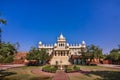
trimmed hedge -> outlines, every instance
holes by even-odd
[[[65,71],[66,72],[68,73],[73,72],[73,69],[71,68],[66,68]]]
[[[76,66],[68,66],[65,68],[65,72],[69,73],[72,72],[76,72],[80,70],[80,67],[75,65]]]
[[[48,72],[55,73],[57,69],[57,67],[48,65],[46,67],[45,65],[42,69],[42,71]]]
[[[90,63],[90,66],[96,66],[98,65],[94,63]]]
[[[80,70],[80,67],[75,65],[75,66],[72,68],[76,71]]]

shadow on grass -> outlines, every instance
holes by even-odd
[[[16,74],[15,72],[9,72],[4,70],[0,70],[0,80],[2,80],[4,77]]]
[[[98,78],[94,80],[120,80],[120,71],[92,71],[86,74],[85,75],[89,76],[90,78],[91,74],[96,75],[101,77],[102,78]]]
[[[48,77],[34,77],[30,78],[30,80],[52,80],[52,78]]]

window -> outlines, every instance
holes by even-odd
[[[62,44],[63,46],[65,45],[63,44]]]
[[[62,57],[62,53],[61,51],[61,55]]]
[[[55,55],[56,57],[56,53],[55,51]]]

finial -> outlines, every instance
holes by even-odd
[[[60,35],[60,38],[63,38],[62,32]]]

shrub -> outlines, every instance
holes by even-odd
[[[57,67],[48,65],[46,66],[45,66],[41,69],[44,71],[48,72],[55,73],[57,69]]]
[[[74,69],[70,68],[67,67],[65,71],[65,72],[70,73],[68,72],[73,72],[73,70]]]
[[[80,67],[75,65],[76,66],[68,66],[65,68],[65,72],[70,73],[71,72],[75,72],[80,70]]]
[[[0,63],[4,63],[3,62],[5,58],[4,57],[0,57]]]
[[[13,57],[14,56],[10,55],[7,57],[0,57],[0,63],[9,63],[13,62]]]
[[[52,73],[55,73],[57,69],[56,67],[51,67],[50,69]]]
[[[92,66],[97,66],[97,64],[93,63],[89,64]]]
[[[75,65],[75,66],[72,68],[76,71],[80,70],[80,67]]]
[[[13,56],[7,56],[9,57],[5,58],[3,62],[5,63],[9,63],[13,62]]]

